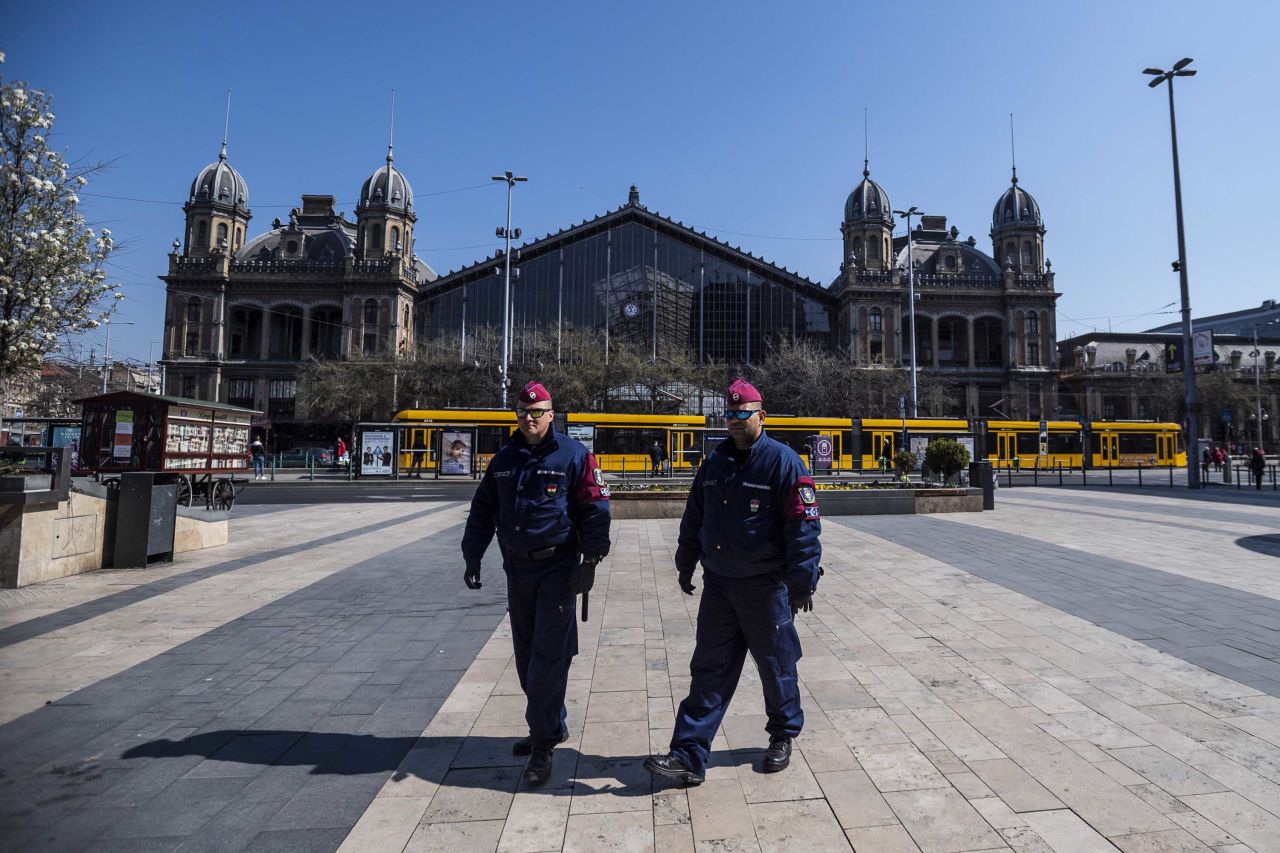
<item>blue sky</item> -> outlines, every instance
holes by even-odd
[[[1041,204],[1059,292],[1059,337],[1093,328],[1142,329],[1177,319],[1176,245],[1166,95],[1147,88],[1140,69],[1192,56],[1200,76],[1178,82],[1178,109],[1192,302],[1197,315],[1249,307],[1280,294],[1267,252],[1280,218],[1275,139],[1280,135],[1274,36],[1280,29],[1280,4],[1162,2],[800,3],[430,3],[373,5],[278,2],[262,5],[134,3],[6,3],[2,73],[53,93],[56,140],[72,156],[115,161],[83,195],[86,215],[126,243],[110,267],[127,295],[112,340],[112,353],[144,360],[163,329],[163,274],[191,179],[219,151],[225,89],[234,90],[229,155],[249,185],[255,235],[310,193],[333,193],[349,215],[363,179],[384,160],[390,87],[397,88],[396,157],[418,196],[417,252],[442,273],[490,253],[505,201],[499,185],[471,189],[507,167],[531,178],[517,190],[514,223],[535,237],[620,205],[634,180],[646,205],[825,283],[841,262],[838,229],[845,196],[861,177],[864,107],[870,112],[871,169],[895,205],[943,215],[988,251],[991,208],[1009,181],[1008,113],[1016,113],[1019,181]],[[103,344],[97,332],[78,343],[82,354]]]

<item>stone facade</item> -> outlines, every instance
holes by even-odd
[[[168,394],[217,401],[261,410],[279,445],[306,438],[328,441],[338,427],[310,419],[295,406],[298,368],[311,359],[389,356],[414,349],[412,307],[420,286],[436,278],[434,272],[413,254],[415,215],[411,187],[395,166],[389,147],[386,162],[363,183],[354,223],[335,210],[334,195],[304,195],[285,223],[276,218],[270,230],[245,242],[250,215],[246,183],[227,162],[225,146],[219,160],[198,173],[187,201],[185,239],[176,240],[168,262],[164,347]]]
[[[953,399],[938,412],[963,417],[1037,419],[1053,416],[1058,406],[1054,274],[1044,256],[1044,228],[1036,201],[1014,181],[996,203],[991,227],[992,255],[979,250],[974,236],[963,240],[957,227],[948,228],[946,216],[922,215],[912,232],[909,260],[907,236],[893,236],[894,217],[887,193],[863,170],[863,180],[848,197],[841,229],[845,260],[831,290],[836,293],[839,343],[857,363],[871,369],[883,366],[904,367],[909,364],[908,262],[913,266],[916,301],[916,362],[923,375],[945,386]]]

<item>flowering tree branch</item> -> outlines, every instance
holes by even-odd
[[[59,337],[97,327],[112,311],[122,295],[108,281],[103,265],[115,246],[108,228],[96,232],[87,226],[78,208],[78,191],[101,165],[71,168],[60,153],[50,148],[47,141],[55,116],[49,109],[52,99],[47,93],[29,88],[24,82],[0,80],[0,380],[39,364],[44,355],[56,350]]]

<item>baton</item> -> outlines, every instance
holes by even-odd
[[[582,595],[582,606],[581,621],[585,623],[588,621],[589,604],[589,592],[584,592]]]

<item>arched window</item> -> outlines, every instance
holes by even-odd
[[[879,251],[880,247],[879,241],[873,240],[869,240],[867,245],[868,251],[868,260],[879,260],[881,256]]]
[[[369,249],[381,249],[383,244],[383,232],[381,224],[374,224],[370,229]]]
[[[1029,313],[1026,318],[1026,333],[1029,337],[1034,336],[1038,336],[1039,332],[1039,318],[1037,314],[1033,313]]]
[[[1026,359],[1028,364],[1034,366],[1040,364],[1040,350],[1039,333],[1040,325],[1038,315],[1031,311],[1026,318]]]
[[[886,258],[890,258],[892,253],[891,250],[890,240],[886,237],[884,240],[884,249],[883,256]]]
[[[208,223],[202,220],[197,225],[196,246],[201,247],[208,247]]]
[[[378,302],[371,298],[365,301],[363,310],[364,326],[362,347],[364,355],[374,355],[377,351],[378,332],[377,328],[378,320]]]
[[[1029,267],[1033,266],[1033,255],[1032,246],[1029,241],[1024,241],[1022,251],[1022,265],[1025,267]]]
[[[863,251],[864,253],[863,241],[861,237],[855,237],[851,245],[851,251],[858,261],[864,260]]]
[[[217,245],[223,248],[226,244],[228,236],[228,226],[224,223],[219,223],[216,230],[217,238]]]
[[[999,260],[1003,263],[1017,261],[1018,255],[1018,251],[1017,244],[1012,241],[1006,242],[1005,253],[1005,258]]]
[[[400,229],[396,226],[392,226],[390,233],[390,237],[389,246],[392,250],[399,251],[401,247],[400,236]]]
[[[199,298],[193,296],[188,299],[187,304],[187,318],[188,322],[200,322],[200,316],[201,302]]]
[[[235,247],[237,250],[242,246],[243,242],[243,228],[236,228],[236,234]]]
[[[879,332],[883,331],[883,316],[880,308],[876,307],[870,309],[868,317],[868,330],[872,332]]]

